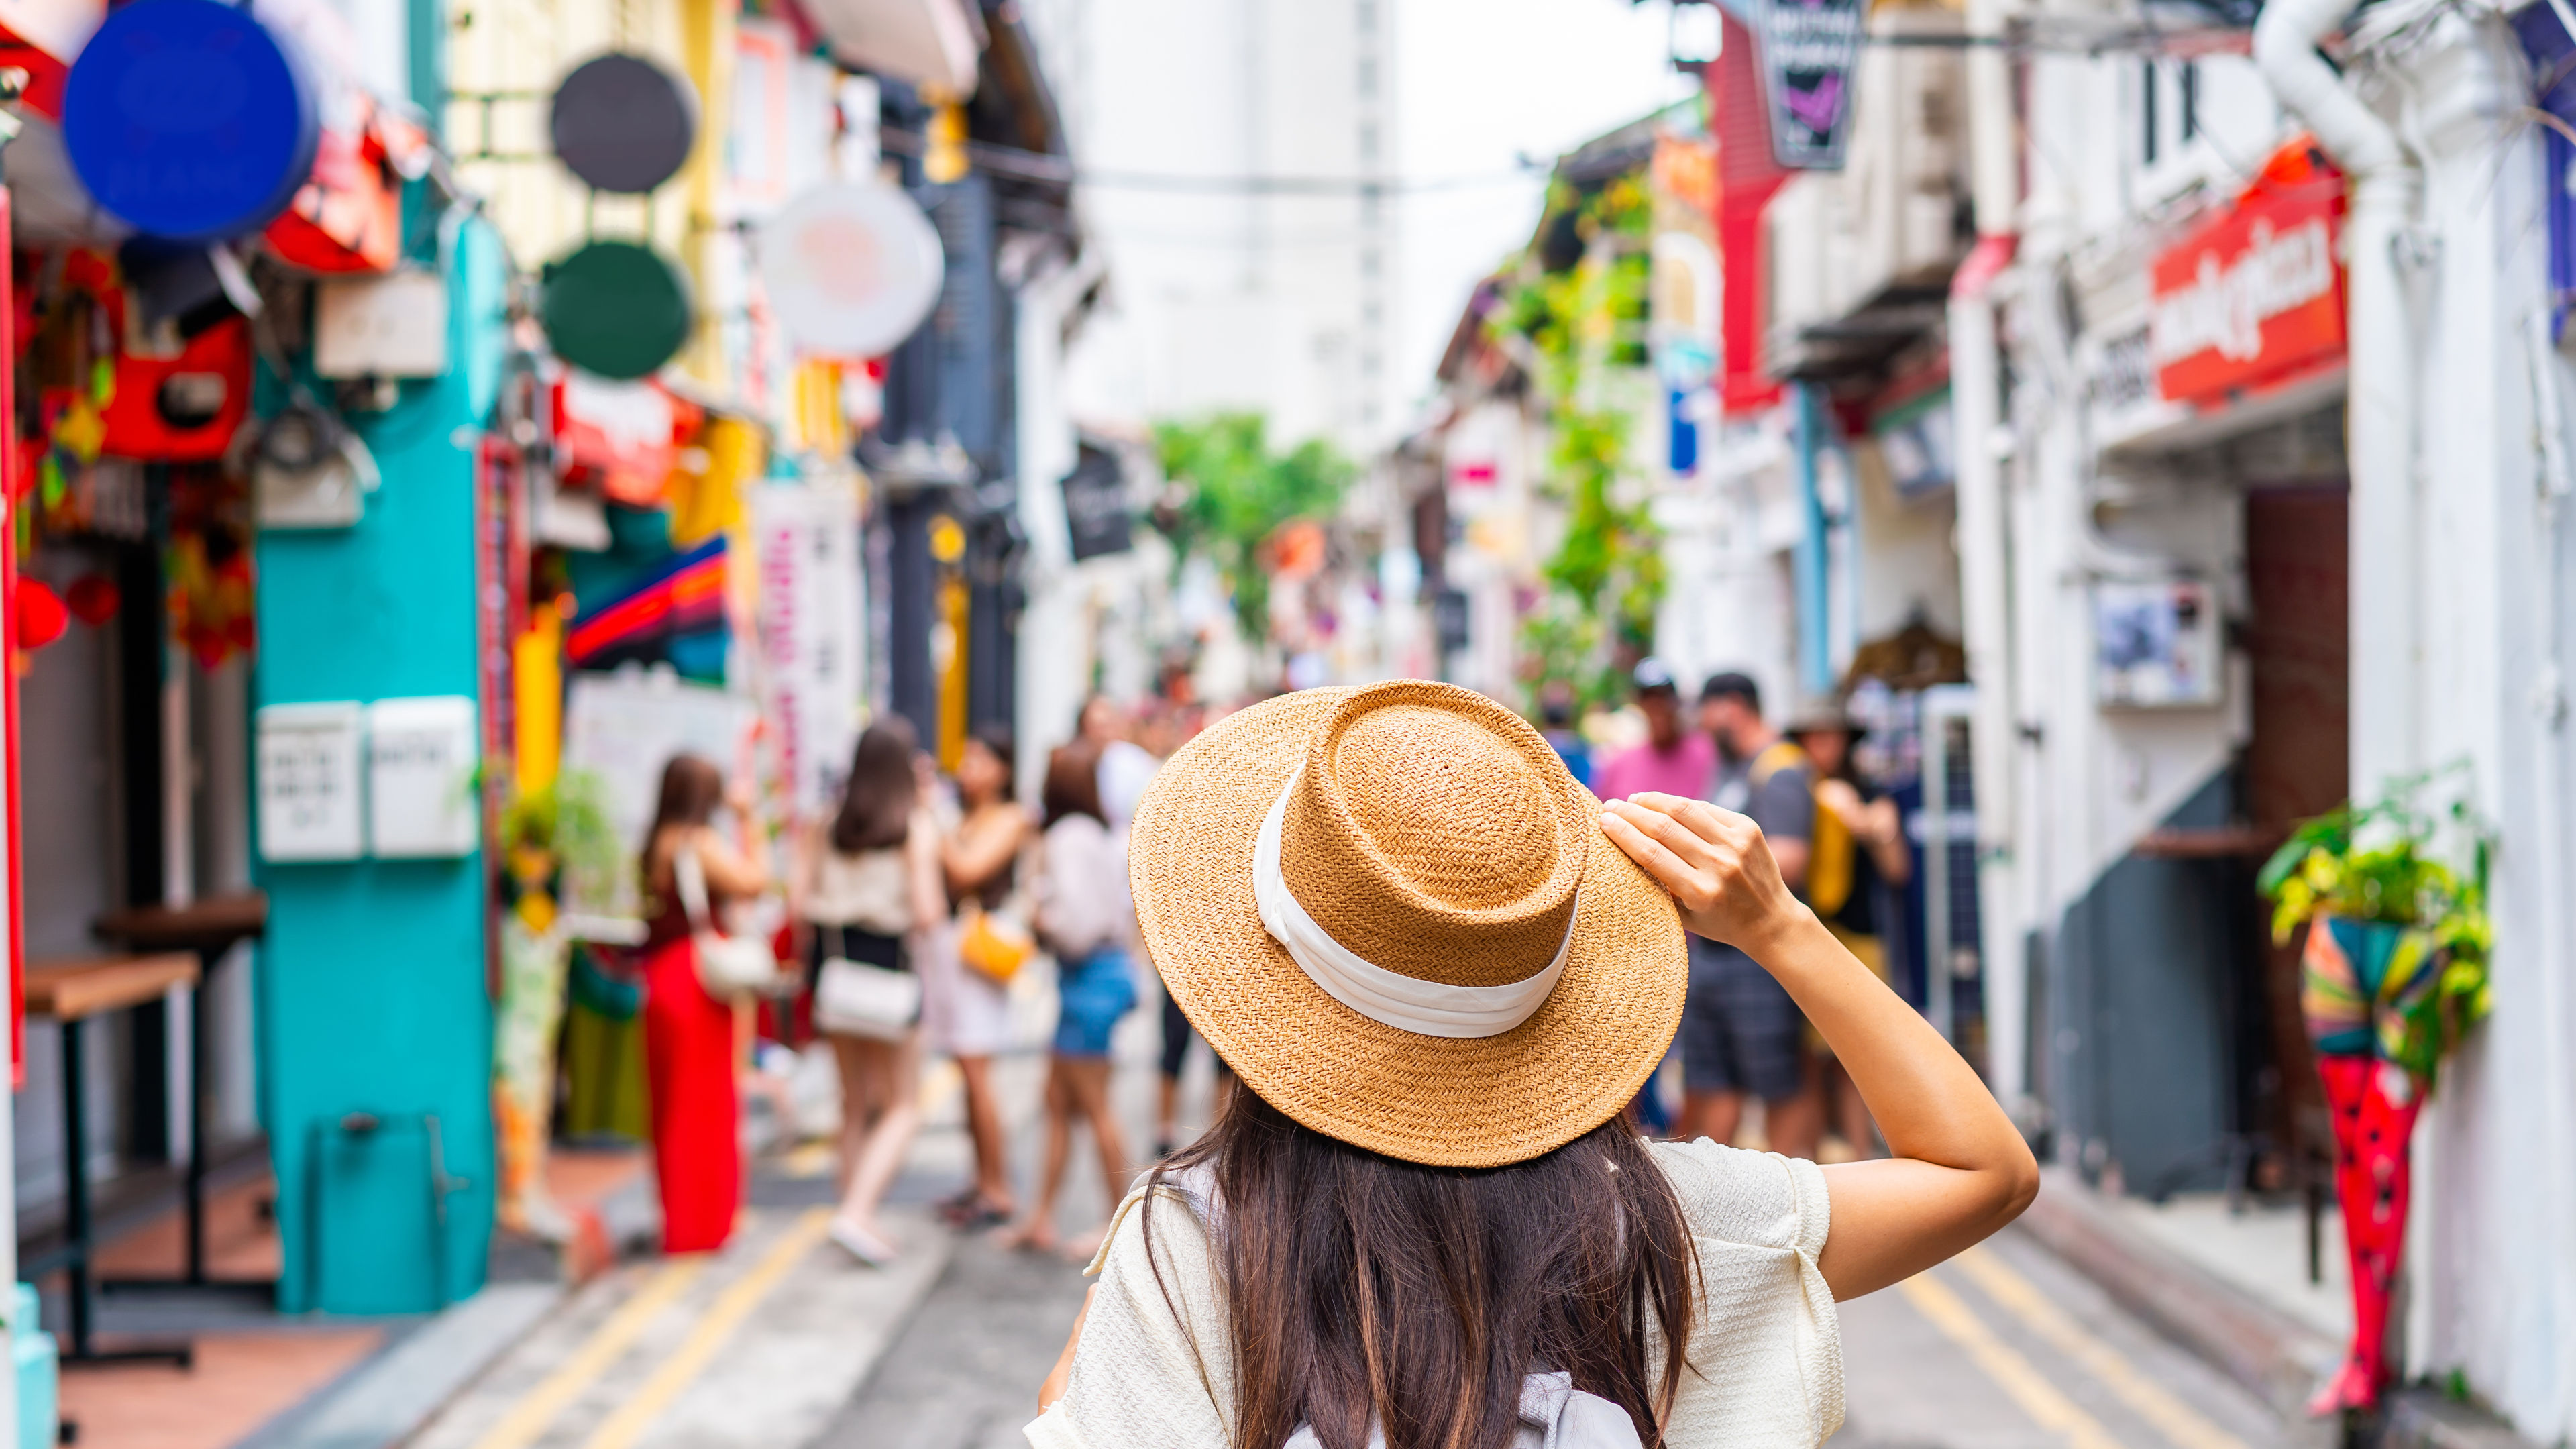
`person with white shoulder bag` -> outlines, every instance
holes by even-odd
[[[771,889],[767,849],[747,789],[729,789],[720,767],[698,755],[681,753],[667,762],[640,863],[650,920],[645,950],[645,1048],[655,1166],[663,1212],[665,1252],[714,1252],[728,1239],[743,1193],[737,1069],[736,1006],[746,990],[775,971],[765,942],[723,930],[728,908]],[[718,805],[727,806],[735,827],[731,842],[713,824]]]
[[[928,809],[921,777],[928,763],[907,720],[891,715],[870,726],[858,741],[838,811],[805,840],[798,875],[798,914],[808,927],[814,1025],[831,1045],[841,1085],[837,1210],[829,1229],[833,1241],[864,1264],[885,1265],[898,1251],[878,1225],[875,1215],[919,1128],[921,978],[915,961],[917,936],[944,915],[937,826]]]

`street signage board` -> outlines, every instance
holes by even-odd
[[[1852,85],[1856,78],[1865,14],[1864,0],[1759,0],[1762,69],[1775,160],[1783,167],[1800,170],[1839,170],[1848,138]]]
[[[2260,388],[2341,359],[2345,350],[2345,278],[2338,258],[2344,190],[2341,176],[2330,171],[2284,185],[2268,185],[2268,175],[2246,191],[2233,206],[2155,258],[2147,348],[2160,394],[2170,400],[2205,404],[2237,391]]]
[[[1072,559],[1077,562],[1128,551],[1132,546],[1132,519],[1126,474],[1115,452],[1083,443],[1079,448],[1077,465],[1062,481]]]

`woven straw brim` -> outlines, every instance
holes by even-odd
[[[1490,1167],[1528,1160],[1569,1142],[1620,1112],[1661,1060],[1677,1028],[1689,970],[1684,936],[1671,898],[1606,837],[1591,842],[1567,966],[1547,1001],[1518,1028],[1487,1039],[1447,1039],[1414,1034],[1367,1018],[1326,994],[1263,928],[1255,905],[1251,861],[1261,821],[1303,759],[1314,730],[1351,690],[1331,687],[1290,694],[1226,717],[1172,756],[1138,805],[1130,840],[1130,875],[1143,941],[1165,985],[1195,1027],[1252,1090],[1295,1120],[1341,1141],[1403,1160],[1437,1166]],[[1557,780],[1596,816],[1599,804],[1559,768]]]

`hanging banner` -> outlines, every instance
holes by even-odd
[[[856,492],[844,478],[826,477],[806,482],[771,482],[751,492],[751,528],[758,559],[758,629],[763,710],[793,815],[808,819],[826,818],[836,807],[856,740],[865,685],[865,601]]]
[[[1865,7],[1862,0],[1760,0],[1763,79],[1769,105],[1773,151],[1778,164],[1791,169],[1840,170],[1848,137],[1851,86],[1857,70]]]

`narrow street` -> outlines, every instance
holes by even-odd
[[[421,1449],[674,1449],[747,1444],[843,1449],[1012,1449],[1081,1302],[1086,1281],[1071,1261],[1008,1250],[996,1237],[958,1238],[932,1223],[925,1206],[961,1178],[969,1159],[953,1074],[933,1072],[931,1124],[894,1200],[909,1256],[887,1271],[857,1266],[821,1238],[830,1159],[810,1146],[764,1160],[745,1229],[712,1261],[630,1262],[591,1285],[449,1407],[417,1442]],[[2241,1388],[2151,1331],[2028,1237],[2012,1232],[1929,1275],[1842,1307],[1848,1409],[1837,1445],[1860,1449],[2265,1449],[2308,1442]],[[1121,1025],[1119,1095],[1135,1143],[1149,1142],[1153,1099],[1153,1018],[1141,1009]],[[1042,1055],[1026,1048],[1001,1064],[1024,1192],[1037,1178]],[[1099,1223],[1097,1197],[1069,1188],[1058,1222],[1069,1238]],[[1195,1061],[1185,1103],[1204,1107],[1206,1065]],[[1086,1151],[1069,1181],[1089,1184]]]

